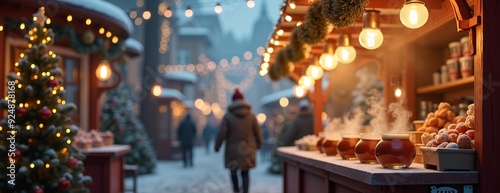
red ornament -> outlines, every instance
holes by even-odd
[[[27,112],[28,112],[27,108],[23,107],[19,107],[21,108],[17,108],[16,111],[16,112],[19,117],[22,117],[26,116]]]
[[[79,161],[75,158],[72,157],[68,159],[67,165],[71,168],[75,168],[77,166],[78,162]]]
[[[50,87],[54,88],[54,87],[58,86],[59,83],[58,82],[56,79],[52,79],[52,80],[47,81],[47,86]]]
[[[45,119],[49,119],[52,115],[52,112],[46,107],[42,107],[44,108],[40,111],[40,116],[41,118],[47,120]]]
[[[35,187],[37,188],[33,189],[33,193],[44,193],[43,189],[39,187]]]
[[[63,179],[59,181],[59,189],[61,190],[65,190],[69,189],[70,185],[70,181],[66,179]]]

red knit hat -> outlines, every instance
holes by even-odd
[[[232,97],[232,101],[239,100],[239,99],[243,100],[244,98],[244,97],[240,92],[238,88],[236,88],[234,93]]]

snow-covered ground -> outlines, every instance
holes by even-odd
[[[223,167],[223,152],[207,154],[203,148],[195,148],[194,161],[194,167],[190,168],[184,168],[181,161],[159,161],[157,167],[156,172],[152,174],[140,175],[138,179],[138,192],[141,193],[232,193],[231,181],[230,180],[229,171]],[[258,159],[257,167],[250,171],[250,193],[282,193],[282,176],[270,174],[266,172],[269,165],[269,161],[265,161]],[[125,182],[126,186],[130,186],[132,182],[131,178],[127,178]]]

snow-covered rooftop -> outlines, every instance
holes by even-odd
[[[170,99],[176,99],[180,101],[182,101],[186,98],[185,97],[182,93],[175,89],[167,88],[162,88],[162,92],[159,98]]]
[[[144,49],[143,45],[138,41],[132,38],[127,38],[129,39],[126,39],[124,43],[127,48],[130,48],[138,51],[142,53]]]
[[[133,25],[127,14],[124,11],[124,10],[113,4],[109,2],[101,0],[58,0],[58,1],[74,5],[78,7],[85,8],[85,9],[92,10],[97,12],[108,16],[117,20],[117,21],[122,22],[126,26],[129,33],[130,34],[134,33],[133,32]]]
[[[167,72],[169,73],[165,73],[162,75],[164,79],[168,80],[183,81],[181,82],[195,83],[197,80],[197,76],[195,73],[189,72]]]

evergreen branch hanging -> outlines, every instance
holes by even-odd
[[[355,23],[357,19],[361,17],[364,12],[366,7],[368,3],[368,0],[322,0],[323,9],[322,10],[324,15],[328,21],[338,28],[345,28]]]
[[[281,72],[279,71],[281,71],[280,67],[277,66],[279,65],[272,63],[274,64],[270,64],[268,74],[271,80],[274,81],[278,81],[281,77]]]
[[[276,61],[275,65],[278,65],[280,69],[283,69],[279,72],[282,73],[279,75],[284,76],[288,76],[290,72],[289,69],[290,68],[289,63],[291,63],[287,60],[285,50],[283,49],[279,51],[276,56]]]
[[[322,40],[327,36],[328,32],[328,21],[322,11],[323,7],[320,1],[315,1],[310,5],[308,10],[305,16],[304,30],[301,30],[299,35],[302,40],[306,43],[312,45],[316,44]]]
[[[302,24],[294,29],[290,38],[290,44],[285,48],[286,56],[287,60],[292,62],[295,63],[299,63],[303,61],[306,57],[303,48],[305,44],[300,38],[299,34],[304,33],[306,33],[302,31],[306,30]]]

